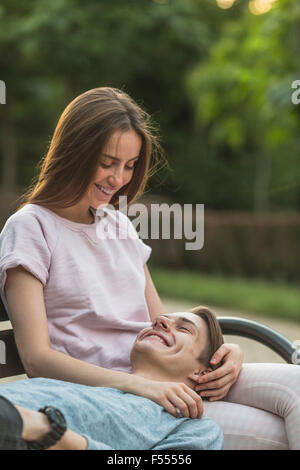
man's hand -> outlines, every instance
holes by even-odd
[[[143,396],[155,402],[161,406],[173,416],[178,418],[178,411],[180,411],[183,417],[194,418],[201,418],[203,413],[203,403],[201,398],[198,393],[197,393],[184,383],[168,382],[163,382],[151,380],[147,380],[146,387],[143,391],[142,397]]]
[[[223,344],[214,354],[210,362],[211,364],[216,365],[221,361],[224,363],[219,368],[202,376],[198,380],[198,384],[195,388],[195,392],[200,392],[201,397],[208,397],[210,402],[220,400],[226,396],[231,386],[236,382],[242,367],[244,353],[237,344]]]

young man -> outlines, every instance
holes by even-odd
[[[114,388],[93,387],[50,379],[38,378],[24,380],[0,385],[0,449],[14,449],[46,448],[55,449],[123,450],[204,449],[221,449],[223,445],[223,435],[217,424],[205,416],[200,419],[190,419],[186,416],[201,417],[203,411],[201,399],[193,389],[196,377],[209,371],[209,360],[213,354],[223,343],[221,329],[213,313],[205,307],[198,307],[189,312],[178,312],[158,317],[149,328],[144,329],[138,334],[131,352],[131,360],[134,374],[141,376],[152,381],[157,381],[159,393],[164,393],[165,399],[164,409],[153,401],[143,397],[123,392]],[[42,410],[32,411],[45,406]]]

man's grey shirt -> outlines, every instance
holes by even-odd
[[[116,389],[104,387],[94,387],[51,379],[39,378],[32,378],[0,385],[0,394],[10,400],[13,404],[23,406],[33,410],[37,410],[47,405],[53,406],[61,410],[66,419],[68,428],[86,437],[88,441],[88,450],[162,450],[166,449],[191,450],[218,450],[223,448],[223,435],[219,426],[212,420],[204,415],[201,419],[192,419],[181,417],[175,418],[162,407],[149,399],[120,391]]]

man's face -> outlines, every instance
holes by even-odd
[[[171,377],[178,378],[193,372],[196,368],[201,366],[198,359],[206,344],[208,334],[206,322],[200,317],[190,312],[179,312],[175,313],[162,315],[156,318],[151,327],[142,330],[138,335],[132,349],[131,357],[133,368],[136,360],[149,362],[154,367],[159,367]]]

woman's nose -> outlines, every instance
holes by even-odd
[[[114,187],[118,186],[122,184],[122,178],[115,175],[110,175],[108,179],[109,183],[112,187]]]
[[[123,177],[123,173],[122,169],[114,169],[109,176],[109,182],[113,185],[111,186],[116,186],[120,184],[122,184],[124,178]]]

